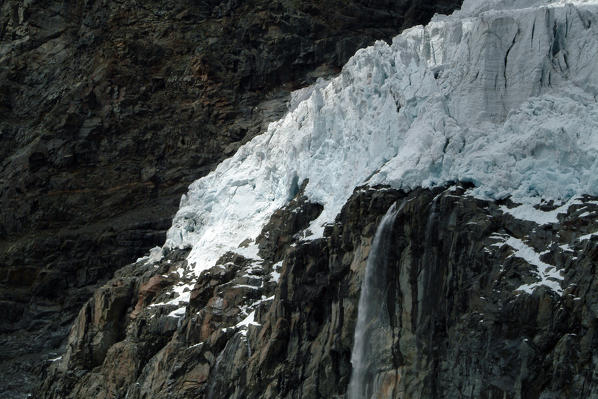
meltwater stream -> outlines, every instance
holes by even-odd
[[[377,229],[367,262],[358,305],[358,315],[354,338],[354,344],[351,357],[352,373],[347,392],[347,399],[363,399],[376,397],[380,386],[383,385],[383,369],[388,367],[382,348],[386,336],[385,327],[389,326],[389,317],[386,302],[386,295],[388,254],[390,249],[393,225],[399,209],[393,204],[382,219]]]

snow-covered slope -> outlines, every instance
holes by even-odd
[[[306,195],[325,207],[321,215],[310,227],[311,238],[320,236],[325,224],[331,222],[358,184],[385,184],[405,188],[434,185],[456,180],[473,181],[477,187],[472,194],[488,198],[502,198],[509,195],[519,202],[532,203],[544,199],[565,200],[583,193],[598,194],[598,1],[466,1],[461,11],[449,16],[437,16],[427,27],[414,27],[395,38],[391,46],[382,42],[356,53],[337,78],[297,93],[285,118],[270,125],[268,131],[249,142],[211,174],[193,183],[181,202],[181,206],[168,233],[166,246],[193,246],[189,259],[194,274],[212,266],[225,251],[232,250],[257,258],[255,247],[237,248],[242,241],[255,238],[271,214],[294,197],[299,185],[307,178]]]

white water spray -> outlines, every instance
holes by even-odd
[[[361,399],[374,397],[380,384],[378,380],[380,375],[381,367],[387,367],[384,357],[376,351],[380,347],[378,341],[384,333],[384,326],[389,325],[389,317],[385,297],[387,281],[386,272],[394,222],[399,209],[393,204],[382,219],[377,229],[367,262],[358,305],[358,315],[354,338],[354,344],[351,357],[352,369],[351,377],[347,392],[347,399]]]

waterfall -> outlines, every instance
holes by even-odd
[[[387,338],[387,326],[389,326],[389,318],[386,301],[387,270],[388,256],[391,244],[391,235],[395,218],[400,209],[397,209],[394,203],[388,210],[377,228],[367,262],[359,300],[357,321],[351,358],[352,372],[347,392],[347,399],[362,399],[374,397],[382,383],[382,371],[388,367],[386,347],[383,343]]]

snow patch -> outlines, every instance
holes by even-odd
[[[558,214],[566,214],[570,206],[584,203],[578,198],[572,198],[562,205],[550,211],[544,211],[536,208],[540,203],[528,203],[519,205],[513,208],[509,208],[503,205],[500,208],[502,212],[510,214],[517,219],[531,221],[539,225],[558,223]]]
[[[272,271],[270,274],[270,280],[276,282],[274,283],[278,283],[280,279],[281,273],[280,275],[279,271],[282,267],[282,265],[283,261],[279,261],[272,266]]]
[[[169,313],[167,316],[170,317],[180,318],[185,316],[186,310],[186,306],[183,306]]]
[[[231,288],[246,288],[250,289],[255,290],[259,289],[260,287],[253,286],[251,285],[242,284],[238,284],[236,285],[235,285]]]
[[[535,289],[540,286],[544,286],[549,288],[560,296],[563,291],[559,281],[563,280],[562,272],[554,266],[543,262],[540,258],[541,254],[536,252],[533,248],[529,246],[519,239],[510,236],[503,242],[514,250],[513,256],[520,258],[527,262],[529,264],[536,267],[535,273],[540,280],[540,281],[534,283],[522,285],[515,290],[518,291],[523,291],[531,295]]]
[[[248,259],[251,259],[257,261],[262,261],[262,258],[258,256],[259,249],[258,245],[255,243],[251,243],[251,244],[244,246],[240,246],[234,250],[234,252]]]
[[[271,272],[270,277],[271,281],[278,283],[280,279],[280,273],[274,270],[274,271]]]
[[[179,284],[173,287],[171,291],[175,294],[174,298],[166,302],[157,303],[149,305],[149,307],[159,307],[163,306],[172,305],[188,304],[189,300],[190,300],[191,290],[193,286],[193,283],[189,284]],[[175,312],[179,311],[181,309],[177,309],[177,311],[173,311],[169,316]]]
[[[258,326],[262,325],[256,322],[255,321],[255,311],[252,311],[245,319],[237,324],[236,327],[244,330],[240,332],[242,335],[246,335],[246,331],[249,326],[251,325]]]
[[[592,239],[592,237],[598,236],[598,232],[595,232],[591,233],[581,236],[576,240],[580,241],[583,241]]]

